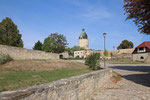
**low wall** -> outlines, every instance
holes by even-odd
[[[63,79],[56,81],[52,83],[49,83],[37,86],[30,87],[25,89],[16,91],[12,91],[4,92],[0,94],[0,100],[13,100],[11,99],[19,100],[17,99],[26,100],[85,100],[87,97],[88,99],[92,97],[90,97],[95,91],[100,89],[112,76],[113,71],[110,69],[103,69],[105,70],[101,70],[85,74],[79,76],[73,77],[67,79]]]
[[[31,50],[23,48],[10,46],[2,45],[0,45],[0,54],[8,54],[14,59],[59,59],[59,54],[51,53],[47,53],[43,51],[33,50]]]

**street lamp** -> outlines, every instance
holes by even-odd
[[[105,51],[106,51],[105,42],[106,33],[103,33],[104,39],[104,68],[106,68],[106,64]]]

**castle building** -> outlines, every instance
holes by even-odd
[[[89,55],[93,53],[93,50],[90,50],[89,47],[89,43],[88,36],[85,31],[85,29],[82,29],[82,31],[79,37],[79,42],[78,46],[81,48],[84,48],[86,50],[75,51],[74,54],[74,58],[77,57],[81,58],[85,58],[89,56]]]
[[[82,31],[79,37],[79,47],[86,49],[89,49],[89,43],[88,36],[85,31],[85,29],[82,29]]]

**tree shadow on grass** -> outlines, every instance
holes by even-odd
[[[135,74],[123,75],[122,77],[126,79],[134,82],[141,85],[145,86],[150,87],[150,66],[112,66],[111,68],[115,69],[126,70],[131,71],[144,72],[144,73]]]

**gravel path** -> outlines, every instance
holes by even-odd
[[[90,100],[150,100],[150,65],[115,65],[110,67],[113,68],[115,72],[119,73],[119,74],[123,75],[123,78],[119,81],[116,83],[110,80],[110,81],[101,88],[98,92],[94,94],[92,99]]]

